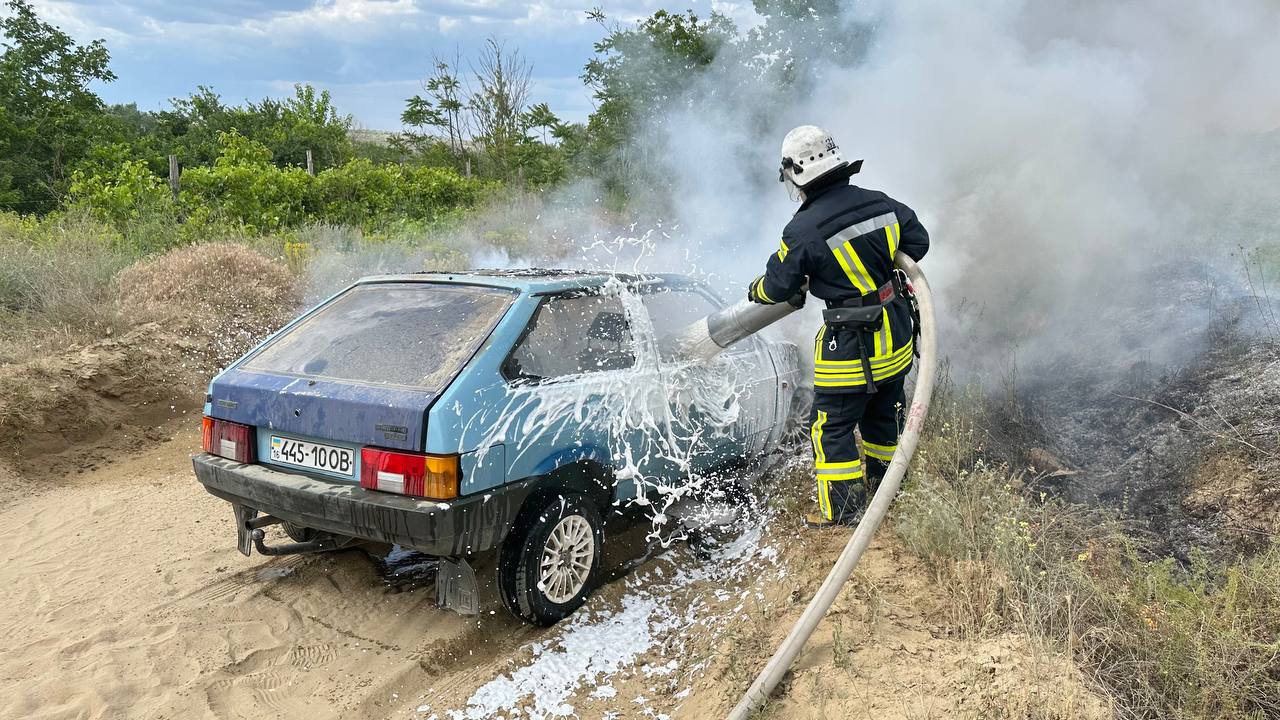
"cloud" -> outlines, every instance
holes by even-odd
[[[414,93],[434,54],[472,56],[490,35],[519,50],[534,66],[535,101],[546,101],[561,118],[582,121],[591,110],[589,95],[577,78],[604,31],[588,19],[583,0],[543,0],[521,3],[504,0],[278,0],[268,3],[245,0],[209,0],[199,3],[178,3],[167,0],[34,0],[38,14],[84,42],[101,37],[107,42],[119,80],[99,90],[109,102],[136,102],[143,108],[163,108],[168,98],[189,94],[198,84],[212,87],[233,103],[287,91],[298,81],[331,90],[342,111],[354,113],[361,124],[376,129],[396,129],[408,87]],[[656,0],[599,1],[611,22],[632,22],[649,15],[664,4]],[[749,1],[697,0],[687,4],[705,17],[714,8],[739,19],[750,9]]]

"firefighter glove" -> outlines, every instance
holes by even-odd
[[[762,275],[751,281],[748,287],[747,299],[751,302],[761,304],[775,304],[764,295],[762,286],[763,284],[764,276]]]

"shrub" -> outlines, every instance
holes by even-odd
[[[311,187],[309,200],[312,216],[325,223],[367,226],[373,219],[387,216],[397,205],[401,182],[401,171],[397,166],[377,165],[366,159],[359,159],[318,173]]]
[[[219,154],[212,166],[186,168],[182,173],[180,199],[175,207],[166,182],[151,171],[143,160],[131,159],[125,146],[105,146],[84,162],[75,171],[68,205],[112,225],[125,245],[138,255],[147,255],[238,228],[247,234],[272,233],[309,223],[342,224],[373,230],[407,220],[433,222],[448,219],[462,209],[475,207],[484,195],[497,189],[497,184],[463,177],[453,169],[376,164],[363,157],[323,171],[313,178],[300,168],[273,165],[271,152],[262,144],[233,131],[219,133]]]
[[[457,270],[466,267],[468,259],[467,249],[440,241],[440,228],[428,228],[419,223],[405,221],[371,234],[349,226],[309,225],[292,232],[284,241],[282,252],[289,263],[301,273],[306,301],[310,303],[326,297],[362,276],[435,270]]]
[[[451,168],[425,167],[403,168],[399,193],[402,214],[407,218],[428,220],[439,219],[455,208],[468,208],[476,206],[485,193],[496,192],[499,187],[496,183],[462,177]]]
[[[100,219],[111,224],[118,229],[125,227],[149,209],[165,205],[169,203],[169,190],[163,181],[151,172],[143,160],[123,158],[111,167],[96,168],[92,173],[80,168],[73,172],[67,201],[70,206],[84,208]]]
[[[301,223],[306,217],[306,198],[311,178],[300,168],[279,168],[271,164],[270,152],[262,145],[232,131],[220,135],[221,153],[214,166],[190,168],[182,173],[180,204],[185,213],[199,217],[208,212],[216,218],[242,225],[251,231],[271,231]]]

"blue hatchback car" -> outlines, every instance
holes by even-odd
[[[232,503],[240,552],[274,555],[332,549],[357,540],[396,544],[438,557],[437,602],[465,613],[478,611],[475,575],[465,559],[471,554],[497,548],[497,587],[503,602],[514,614],[534,624],[552,624],[580,607],[597,582],[604,540],[602,518],[629,506],[653,506],[711,470],[757,458],[777,445],[802,404],[796,392],[802,373],[795,345],[749,337],[710,363],[689,363],[677,353],[679,332],[724,305],[706,285],[682,276],[528,270],[385,276],[364,278],[291,322],[212,380],[204,409],[203,452],[193,459],[196,477],[209,492]],[[280,523],[294,543],[268,546],[262,528]]]

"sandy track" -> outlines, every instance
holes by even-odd
[[[385,717],[432,681],[428,673],[440,659],[461,652],[493,655],[535,633],[499,612],[484,618],[483,637],[476,621],[435,609],[432,590],[397,592],[380,577],[378,566],[359,550],[330,555],[246,559],[234,551],[231,518],[227,504],[206,494],[193,479],[188,460],[199,436],[185,429],[174,438],[138,456],[86,474],[9,507],[0,516],[0,551],[6,559],[0,573],[0,717],[81,718]]]
[[[175,422],[145,451],[58,483],[23,480],[0,520],[0,718],[404,718],[491,717],[513,702],[530,709],[538,705],[513,678],[536,678],[533,692],[581,717],[714,717],[723,715],[784,635],[843,546],[845,533],[800,534],[784,520],[762,535],[758,526],[744,534],[736,556],[700,564],[681,551],[661,558],[602,588],[576,617],[548,631],[523,625],[499,608],[491,592],[482,593],[483,615],[472,620],[436,608],[429,574],[413,572],[413,556],[401,564],[399,578],[389,582],[380,563],[361,549],[325,555],[246,559],[235,551],[230,509],[195,483],[188,460],[199,436],[186,422]],[[994,707],[982,698],[1016,698],[1024,710],[1044,704],[1046,679],[1058,688],[1081,688],[1077,673],[1054,659],[1028,669],[1033,653],[1017,638],[960,642],[946,629],[945,594],[883,532],[858,574],[795,668],[787,696],[771,704],[772,716],[785,719],[834,716],[899,718],[986,717]],[[634,531],[611,537],[615,564],[636,541]],[[481,580],[492,576],[491,558],[476,561]],[[1076,709],[1043,717],[1099,717]]]

